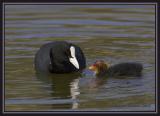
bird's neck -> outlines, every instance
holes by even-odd
[[[104,70],[97,70],[96,72],[96,76],[99,77],[104,77],[107,73],[107,69],[102,69]]]

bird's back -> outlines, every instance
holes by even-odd
[[[111,66],[107,71],[107,74],[110,76],[141,76],[141,73],[143,68],[142,64],[138,63],[135,63],[130,62],[126,63],[122,63]]]

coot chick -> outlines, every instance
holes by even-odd
[[[86,66],[86,60],[84,55],[81,49],[81,48],[74,44],[64,41],[53,41],[55,42],[48,43],[42,46],[37,52],[35,56],[35,68],[37,72],[41,72],[60,73],[64,73],[77,72],[83,70]]]
[[[97,77],[102,77],[106,76],[110,77],[125,76],[141,76],[142,71],[143,67],[142,64],[133,62],[129,62],[116,64],[112,66],[109,66],[109,64],[104,62],[103,60],[98,60],[100,61],[97,61],[92,65],[88,68],[93,71],[94,71]]]

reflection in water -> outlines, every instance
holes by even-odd
[[[80,93],[80,89],[87,89],[91,91],[95,91],[94,90],[99,88],[100,87],[105,83],[106,83],[106,78],[86,77],[89,75],[82,76],[82,74],[80,73],[56,74],[52,74],[36,73],[37,77],[40,81],[42,81],[46,84],[50,84],[51,86],[51,95],[54,100],[57,99],[68,99],[72,100],[68,103],[63,102],[65,103],[63,105],[68,108],[77,109],[78,107],[78,96]],[[56,107],[60,108],[62,104],[59,104],[58,101],[56,105],[55,103],[52,105],[55,110]]]
[[[79,81],[79,86],[82,90],[82,88],[85,89],[92,91],[93,90],[97,89],[103,85],[103,84],[107,82],[107,78],[100,78],[96,77],[90,78],[85,77],[87,78],[80,78]]]
[[[80,93],[78,83],[79,85],[79,78],[75,79],[74,79],[73,83],[72,81],[70,86],[72,87],[71,88],[70,90],[72,99],[76,101],[74,102],[73,103],[72,109],[77,109],[78,107],[78,103],[76,99],[77,99],[77,97]]]
[[[71,99],[73,103],[72,102],[72,107],[75,108],[77,108],[78,102],[77,104],[76,97],[78,94],[79,96],[78,85],[78,78],[82,76],[81,75],[80,73],[62,74],[47,74],[37,73],[37,78],[42,81],[51,85],[51,91],[52,91],[51,93],[53,97],[53,99]],[[55,104],[53,104],[54,106],[55,108]],[[70,107],[70,105],[67,106]]]

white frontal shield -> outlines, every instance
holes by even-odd
[[[78,70],[79,68],[79,64],[75,55],[75,48],[76,47],[72,46],[71,45],[70,50],[72,58],[69,58],[69,60]]]

